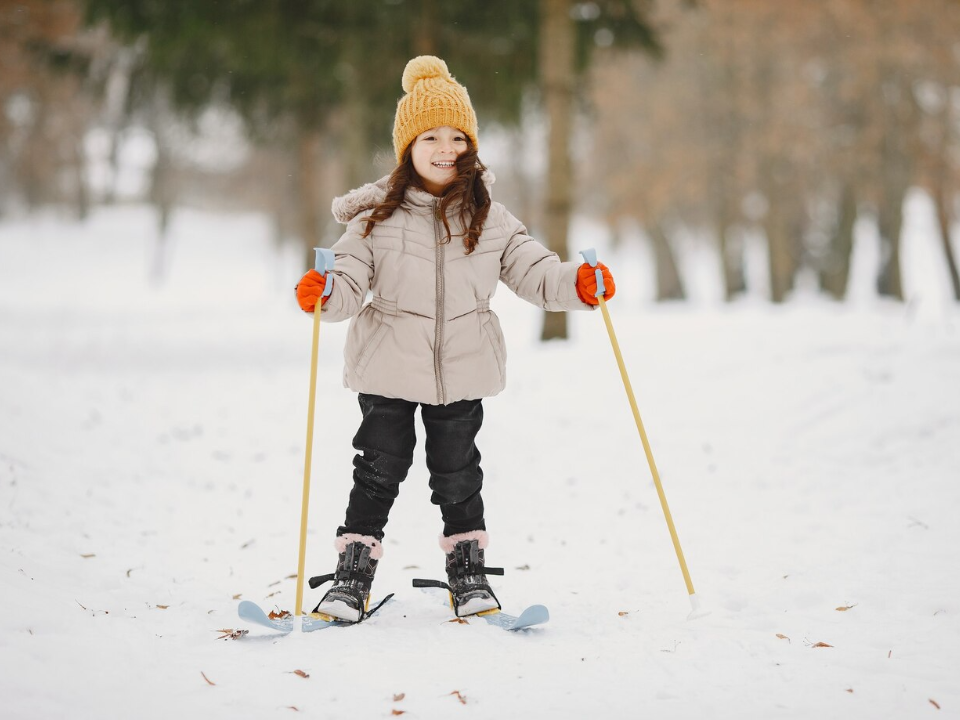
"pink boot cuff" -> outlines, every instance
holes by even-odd
[[[354,542],[360,542],[371,549],[370,558],[378,561],[383,556],[383,549],[381,543],[371,536],[352,534],[348,533],[337,537],[335,540],[335,548],[339,554],[345,552],[346,546]]]
[[[477,540],[479,549],[485,549],[488,544],[488,532],[481,530],[458,534],[449,537],[441,535],[439,538],[439,545],[446,555],[452,552],[458,542],[473,540]]]

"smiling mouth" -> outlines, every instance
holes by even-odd
[[[431,164],[437,168],[444,169],[452,169],[456,164],[452,161],[438,161]]]

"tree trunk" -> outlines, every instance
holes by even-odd
[[[684,300],[686,296],[680,276],[676,260],[667,235],[664,231],[662,223],[654,221],[648,230],[653,244],[656,272],[656,298],[658,302],[669,300]]]
[[[369,113],[369,109],[359,89],[363,79],[351,71],[351,81],[345,84],[344,111],[346,120],[341,137],[343,141],[342,149],[343,165],[346,175],[346,188],[356,188],[369,181],[371,152],[366,124]]]
[[[438,15],[436,5],[436,0],[421,0],[420,16],[417,21],[414,39],[414,47],[417,55],[437,55],[437,48],[438,25],[437,21]]]
[[[570,0],[540,0],[540,41],[539,72],[545,107],[549,123],[546,197],[544,223],[546,245],[564,261],[568,258],[567,239],[570,219],[573,178],[569,146],[572,124],[575,76],[575,29],[570,14]],[[540,340],[563,339],[568,337],[566,314],[546,312]]]
[[[350,6],[351,25],[356,29],[344,38],[343,54],[338,72],[342,73],[343,99],[341,103],[343,124],[336,139],[340,145],[339,152],[346,177],[346,188],[357,188],[370,180],[373,153],[371,145],[371,114],[363,76],[359,69],[364,67],[364,59],[370,52],[368,40],[361,30],[365,23],[366,12],[361,3]],[[325,136],[329,142],[330,132],[329,125]]]
[[[960,276],[955,255],[953,251],[951,227],[951,206],[952,196],[949,180],[950,168],[948,164],[950,155],[951,122],[952,116],[949,105],[942,110],[940,142],[935,157],[932,193],[941,234],[941,241],[955,299],[960,301]]]
[[[722,266],[724,284],[725,300],[729,302],[738,295],[746,291],[746,285],[744,267],[744,256],[743,243],[739,238],[731,240],[730,235],[731,229],[727,218],[729,214],[723,210],[717,221],[717,236]]]
[[[763,224],[767,238],[771,299],[775,303],[783,303],[794,286],[794,279],[799,263],[799,233],[793,221],[794,213],[792,193],[789,187],[778,174],[776,168],[767,167],[764,177],[764,190],[768,203],[768,210],[763,220]]]
[[[88,217],[90,209],[90,201],[89,190],[86,179],[86,155],[83,148],[82,129],[80,137],[76,138],[71,145],[73,151],[72,164],[75,186],[75,208],[78,220],[83,221]]]
[[[950,200],[949,195],[941,187],[934,198],[939,227],[940,227],[942,244],[954,295],[954,299],[960,300],[960,274],[958,274],[958,267],[952,244]]]
[[[155,207],[157,214],[157,237],[152,260],[148,272],[151,282],[158,286],[164,281],[171,258],[168,233],[170,220],[175,202],[175,191],[173,175],[173,161],[162,130],[167,116],[165,100],[159,97],[153,103],[147,125],[153,136],[156,150],[156,158],[151,173],[151,183],[149,193],[150,202]]]
[[[836,227],[820,272],[821,287],[837,300],[842,300],[846,295],[853,244],[853,235],[857,214],[857,201],[853,186],[846,182],[841,190]]]
[[[700,113],[703,136],[710,138],[709,171],[711,178],[709,185],[710,203],[716,216],[715,229],[722,266],[725,300],[729,302],[746,291],[743,242],[741,238],[731,238],[731,227],[738,217],[737,198],[743,194],[743,189],[734,168],[742,164],[744,155],[743,144],[742,72],[730,58],[737,57],[738,53],[731,28],[721,26],[716,36],[709,40],[716,43],[713,53],[724,60],[718,63],[697,64],[708,71],[701,93],[702,109]]]
[[[878,211],[878,226],[881,248],[881,264],[877,284],[878,294],[904,300],[900,262],[900,244],[903,215],[903,203],[912,178],[911,138],[915,117],[911,86],[899,69],[894,68],[882,73],[881,80],[883,93],[882,124],[883,130],[880,173],[881,193]]]
[[[779,212],[772,209],[764,225],[768,243],[768,253],[771,299],[775,303],[782,303],[793,286],[792,260],[790,254],[790,241],[785,224]]]
[[[142,37],[132,48],[121,48],[116,51],[115,59],[108,76],[104,92],[103,105],[104,125],[109,137],[109,165],[112,173],[103,198],[104,204],[113,205],[116,199],[117,186],[120,173],[120,160],[119,155],[121,134],[129,119],[128,109],[132,85],[131,78],[136,68],[142,61],[146,45],[146,38]]]
[[[512,212],[525,221],[530,226],[538,223],[531,219],[535,210],[531,190],[533,179],[528,176],[525,163],[515,161],[523,156],[527,140],[522,129],[519,127],[509,131],[509,140],[510,156],[516,160],[508,165],[511,176],[509,180],[515,189],[511,194],[512,202]]]
[[[299,232],[302,244],[306,268],[314,267],[315,253],[313,249],[320,246],[320,224],[318,206],[318,170],[317,163],[322,134],[317,129],[308,127],[299,128],[297,148],[298,152],[297,166],[298,191],[297,195]]]
[[[881,265],[878,276],[877,288],[879,295],[904,300],[900,263],[900,243],[903,215],[903,205],[906,188],[887,187],[886,185],[878,212],[878,230],[881,248]]]
[[[35,83],[32,121],[25,134],[20,152],[15,154],[15,168],[28,210],[32,212],[51,200],[55,195],[56,164],[52,154],[55,144],[51,142],[47,132],[50,108],[50,78],[40,77]]]

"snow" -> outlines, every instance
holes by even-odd
[[[551,622],[539,629],[513,635],[478,621],[451,625],[443,592],[411,589],[412,577],[442,578],[439,512],[430,504],[422,449],[391,518],[374,596],[397,593],[379,615],[358,627],[279,637],[255,626],[240,640],[218,640],[220,629],[239,629],[235,596],[291,611],[295,585],[312,321],[295,307],[296,256],[271,249],[269,225],[262,217],[177,211],[162,285],[146,281],[156,253],[153,215],[141,206],[98,210],[81,225],[50,215],[0,223],[0,692],[3,718],[264,718],[301,716],[331,718],[442,717],[875,718],[960,717],[960,578],[960,315],[931,260],[934,225],[910,212],[904,252],[910,304],[880,304],[857,279],[857,301],[842,306],[805,295],[780,308],[760,302],[651,305],[638,250],[607,254],[621,289],[610,310],[693,580],[708,616],[691,621],[685,587],[599,312],[570,315],[572,342],[541,344],[536,339],[540,314],[502,288],[495,301],[510,346],[508,390],[485,403],[487,420],[479,439],[484,458],[491,564],[508,568],[493,584],[509,612],[541,601],[550,607]],[[340,386],[344,324],[322,326],[307,573],[333,570],[332,540],[351,484],[352,437],[359,416],[354,395]],[[320,595],[308,590],[307,610]]]

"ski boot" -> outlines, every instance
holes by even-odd
[[[458,541],[446,556],[446,570],[451,599],[451,603],[457,617],[467,616],[500,609],[500,604],[486,579],[487,574],[503,574],[502,568],[485,568],[484,563],[484,550],[480,548],[478,539]]]
[[[337,546],[340,552],[336,573],[311,578],[309,582],[311,588],[315,588],[324,583],[333,580],[334,584],[326,593],[313,611],[328,619],[354,623],[361,621],[367,613],[372,583],[382,552],[381,544],[374,539],[365,537],[361,540],[353,540],[354,536],[349,536],[351,541],[344,541],[342,535],[338,540]]]

